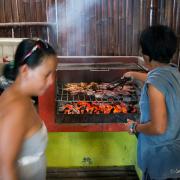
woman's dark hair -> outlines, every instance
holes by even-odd
[[[152,59],[161,63],[169,63],[172,57],[176,50],[177,44],[177,38],[174,32],[168,27],[164,25],[155,25],[150,27],[149,27],[142,32],[140,38],[140,44],[142,49],[142,53],[149,56],[151,61]]]
[[[3,74],[5,78],[12,80],[15,80],[16,78],[20,67],[25,64],[32,69],[36,67],[41,64],[44,58],[44,57],[54,55],[56,55],[56,52],[54,50],[47,42],[40,40],[25,39],[18,45],[14,58],[14,59],[15,60],[8,64],[6,64],[3,70]]]

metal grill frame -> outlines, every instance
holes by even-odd
[[[81,101],[90,102],[107,103],[111,104],[114,103],[125,102],[117,97],[116,100],[110,101],[108,100],[113,98],[112,97],[106,98],[94,98],[92,101],[92,97],[87,95],[83,95],[82,94],[83,99],[80,98],[80,95],[70,95],[70,93],[64,90],[65,84],[61,84],[61,88],[60,89],[58,83],[56,83],[56,122],[61,123],[69,124],[70,123],[76,123],[76,124],[80,123],[80,124],[84,123],[88,124],[95,123],[117,123],[121,122],[122,123],[126,123],[128,118],[134,120],[138,119],[139,117],[139,112],[135,113],[118,113],[102,114],[104,113],[96,114],[64,114],[63,111],[58,111],[66,104]],[[138,95],[137,93],[139,89],[138,90],[138,86],[134,89],[136,90],[134,96],[136,96],[136,100],[134,102],[131,100],[130,102],[132,103],[133,102],[135,106],[136,105],[138,104]],[[78,97],[77,101],[75,97],[76,96]],[[86,96],[90,99],[87,100]],[[124,103],[127,104],[127,102]],[[64,99],[63,97],[64,95]]]

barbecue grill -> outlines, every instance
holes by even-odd
[[[125,72],[135,70],[139,70],[139,62],[137,57],[69,57],[60,57],[56,75],[56,83],[48,90],[44,96],[40,97],[39,102],[39,111],[42,117],[46,123],[50,131],[117,131],[124,128],[124,123],[127,122],[127,117],[136,121],[139,117],[138,104],[140,95],[141,85],[137,81],[130,82],[134,90],[134,91],[127,95],[121,94],[115,97],[111,96],[105,96],[101,98],[96,98],[95,96],[86,94],[80,93],[74,95],[67,91],[65,87],[67,83],[93,83],[91,82],[100,83],[109,83],[121,78]],[[110,106],[113,106],[125,104],[128,112],[120,112],[114,113],[112,110],[108,113],[98,112],[97,114],[93,112],[88,113],[86,109],[83,109],[83,114],[82,111],[76,113],[77,110],[75,109],[73,114],[69,114],[64,112],[64,107],[68,104],[73,106],[79,104],[96,104],[96,107],[102,104],[106,104]],[[135,108],[135,111],[130,111],[129,108]]]

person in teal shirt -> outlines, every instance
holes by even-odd
[[[143,81],[144,83],[141,93],[141,96],[139,104],[141,114],[139,123],[128,120],[127,127],[130,133],[139,133],[138,138],[138,163],[143,173],[143,180],[155,180],[176,179],[180,179],[180,74],[177,65],[170,63],[173,56],[176,51],[177,43],[177,38],[174,32],[169,27],[162,25],[154,25],[146,29],[141,33],[140,40],[144,62],[144,66],[149,69],[149,73],[132,72],[134,71],[128,72],[123,76],[130,76]]]

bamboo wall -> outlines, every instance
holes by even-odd
[[[95,55],[100,56],[104,55],[106,56],[139,55],[139,45],[138,41],[140,33],[144,28],[150,25],[158,23],[170,25],[174,29],[178,36],[180,36],[180,0],[12,0],[0,0],[0,37],[38,37],[49,40],[57,49],[59,55],[64,56],[81,56],[85,55],[88,56]]]

